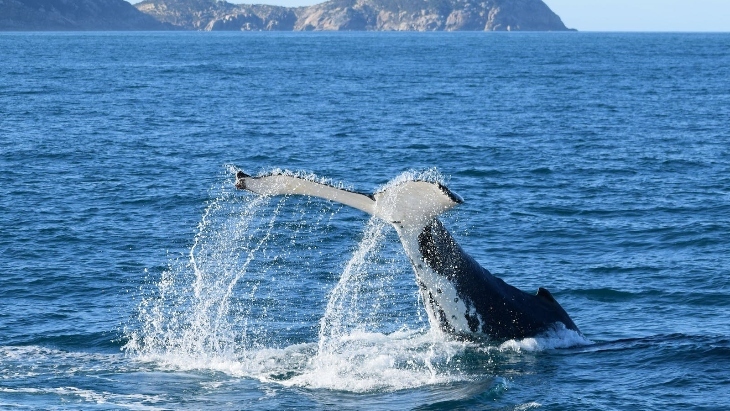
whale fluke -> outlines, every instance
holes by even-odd
[[[464,201],[460,197],[441,184],[424,181],[405,181],[372,194],[368,194],[352,191],[289,174],[278,173],[252,177],[239,170],[236,177],[236,187],[266,196],[285,195],[304,195],[317,197],[347,205],[355,208],[394,224],[396,223],[409,226],[418,225],[424,225],[433,218]]]
[[[484,337],[501,340],[536,336],[561,322],[567,328],[579,332],[578,328],[548,290],[541,287],[536,294],[528,294],[494,276],[465,252],[437,218],[442,213],[463,202],[461,198],[442,184],[426,181],[403,181],[389,185],[382,190],[372,194],[359,193],[286,173],[276,173],[253,177],[239,171],[236,175],[236,187],[264,196],[289,195],[313,196],[347,205],[387,221],[394,226],[414,270],[417,282],[432,326],[452,335],[467,337]]]

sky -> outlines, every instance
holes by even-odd
[[[711,31],[730,32],[730,0],[543,0],[552,10],[560,16],[566,26],[583,31],[698,31],[702,32]],[[291,7],[317,4],[326,0],[227,0],[232,3],[253,3],[278,5]],[[131,0],[134,4],[140,0]]]
[[[583,31],[712,31],[730,32],[730,0],[568,0],[543,0],[554,12],[560,16],[566,26]]]

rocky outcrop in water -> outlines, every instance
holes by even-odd
[[[138,9],[160,20],[186,29],[199,30],[257,30],[342,31],[346,30],[399,31],[562,31],[568,30],[559,17],[541,0],[334,0],[308,7],[291,8],[263,5],[231,4],[224,1],[208,0],[146,0],[136,5]]]
[[[94,30],[165,30],[176,29],[171,25],[160,22],[151,16],[141,12],[129,3],[123,0],[0,0],[0,30],[37,31]]]

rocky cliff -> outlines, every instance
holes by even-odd
[[[296,30],[304,31],[347,30],[398,31],[517,31],[563,31],[568,30],[559,17],[541,0],[332,0],[309,7],[290,8],[273,6],[243,4],[237,5],[215,0],[146,0],[135,5],[138,9],[160,20],[186,29],[201,30]]]
[[[175,29],[172,25],[162,23],[150,16],[141,12],[129,3],[123,0],[0,0],[0,30],[39,31],[88,30],[158,30]]]

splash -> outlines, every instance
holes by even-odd
[[[363,217],[359,212],[307,197],[263,197],[236,191],[229,180],[213,191],[188,253],[175,260],[143,291],[135,327],[130,326],[125,350],[139,360],[150,362],[163,369],[184,370],[204,369],[289,386],[357,392],[379,392],[484,379],[492,366],[492,353],[471,342],[457,341],[430,327],[409,262],[391,225],[372,217],[362,230]],[[444,181],[436,170],[404,173],[380,189],[409,180]],[[500,352],[550,348],[549,343],[524,341],[500,346]],[[313,174],[307,177],[320,182]]]
[[[520,340],[509,340],[502,343],[496,348],[501,351],[510,351],[519,352],[523,351],[530,352],[549,350],[592,344],[592,342],[580,333],[574,330],[568,329],[561,323],[556,323],[553,327],[540,335]]]
[[[417,297],[413,296],[412,306],[398,307],[398,300],[403,299],[403,295],[394,290],[395,279],[410,272],[402,272],[403,265],[378,263],[390,225],[376,218],[371,218],[368,222],[363,238],[347,264],[337,284],[330,294],[325,313],[320,322],[317,351],[305,372],[286,382],[288,385],[362,392],[411,388],[460,380],[447,365],[453,357],[463,350],[464,343],[446,340],[438,330],[431,331],[423,317],[417,327],[393,316],[393,312],[418,312]]]
[[[155,294],[146,296],[139,306],[139,321],[141,328],[131,333],[126,349],[148,355],[176,355],[180,357],[201,358],[228,357],[242,348],[240,342],[246,340],[246,320],[232,315],[241,308],[233,297],[233,292],[258,252],[264,247],[271,235],[281,204],[277,204],[268,216],[262,216],[266,199],[258,197],[241,204],[225,190],[206,207],[185,263],[175,262],[163,272]],[[238,218],[228,218],[235,211]]]
[[[367,330],[377,330],[387,325],[397,327],[399,318],[393,318],[388,322],[383,321],[383,316],[387,316],[396,310],[409,307],[397,307],[392,286],[397,276],[408,274],[401,271],[401,267],[394,260],[380,262],[379,257],[382,253],[386,234],[390,227],[386,222],[372,217],[368,222],[362,239],[351,258],[347,263],[339,280],[330,294],[325,312],[320,322],[319,339],[319,353],[329,353],[341,349],[339,345],[349,334],[363,332]],[[383,332],[392,332],[396,329],[384,329]],[[418,310],[414,305],[413,310]]]
[[[388,189],[409,181],[423,181],[442,184],[446,185],[446,178],[435,168],[432,168],[424,170],[409,170],[402,173],[391,180],[376,190],[378,192],[384,191]]]

